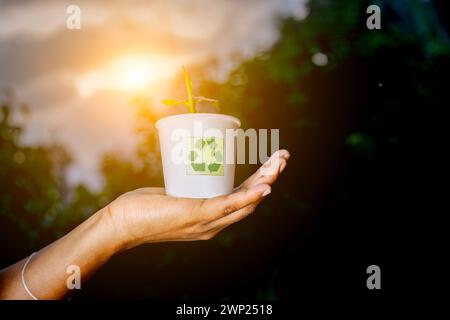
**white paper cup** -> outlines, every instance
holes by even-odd
[[[240,127],[240,120],[232,116],[210,113],[192,113],[172,116],[159,120],[156,124],[159,134],[166,194],[176,197],[199,198],[208,198],[231,193],[234,187],[235,163],[235,130]]]

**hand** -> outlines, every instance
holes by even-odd
[[[244,218],[252,212],[259,203],[271,190],[271,186],[286,167],[289,154],[286,150],[281,150],[273,155],[264,166],[249,178],[231,194],[205,200],[199,199],[176,198],[165,195],[163,188],[143,188],[124,194],[92,216],[63,237],[42,249],[32,259],[26,258],[7,268],[0,271],[0,299],[31,299],[30,291],[40,299],[60,299],[68,295],[70,291],[67,286],[67,266],[76,265],[82,270],[83,282],[93,274],[117,252],[148,242],[205,240],[209,239],[228,226]],[[27,284],[28,292],[24,286],[25,280]]]
[[[115,200],[105,208],[105,213],[109,222],[114,230],[114,237],[120,239],[119,250],[127,249],[143,243],[156,242],[205,240],[210,239],[226,227],[241,220],[253,212],[262,199],[271,192],[271,186],[285,168],[290,155],[286,150],[279,150],[268,161],[229,195],[206,199],[175,198],[165,195],[164,188],[142,188],[126,193]],[[271,175],[266,175],[269,171]]]

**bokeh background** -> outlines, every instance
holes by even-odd
[[[138,187],[163,185],[155,121],[163,116],[187,111],[161,105],[162,98],[184,98],[181,65],[189,69],[196,94],[219,99],[222,112],[241,118],[243,128],[280,128],[281,145],[293,154],[287,169],[270,196],[253,215],[209,241],[194,243],[167,243],[142,246],[116,256],[76,293],[73,299],[112,298],[134,298],[297,299],[304,296],[315,297],[334,296],[358,298],[374,293],[366,290],[366,267],[374,263],[381,267],[383,294],[399,291],[407,280],[403,272],[411,253],[419,247],[407,226],[420,193],[416,185],[420,175],[412,158],[423,156],[428,142],[423,138],[424,122],[445,104],[445,78],[450,70],[450,52],[448,2],[441,0],[359,1],[355,0],[149,1],[0,1],[0,268],[12,264],[63,235],[120,194]],[[82,19],[81,30],[68,30],[65,25],[68,4],[80,5]],[[381,30],[366,29],[367,7],[372,3],[382,7]],[[250,165],[237,168],[238,183],[257,168]],[[200,109],[211,111],[205,104]]]

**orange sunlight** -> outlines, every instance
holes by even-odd
[[[154,83],[170,79],[179,70],[179,64],[177,60],[172,57],[157,56],[151,55],[127,55],[115,59],[102,68],[96,69],[81,76],[77,80],[78,91],[83,98],[89,96],[100,90],[116,90],[135,93],[141,92],[147,89]]]

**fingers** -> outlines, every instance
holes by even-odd
[[[254,203],[260,200],[271,192],[271,187],[266,184],[261,184],[247,189],[242,189],[234,193],[225,196],[221,196],[205,200],[201,204],[199,210],[200,214],[206,216],[211,221],[219,219]]]
[[[240,188],[249,188],[258,184],[272,184],[275,182],[279,175],[285,168],[287,164],[287,160],[291,157],[288,151],[283,149],[276,152],[272,155],[266,163],[262,166],[251,176],[247,179],[241,184]]]
[[[218,232],[230,225],[236,223],[245,218],[253,212],[258,204],[259,204],[260,200],[258,200],[258,201],[240,209],[230,214],[216,220],[212,222],[208,225],[208,227],[217,232]]]
[[[234,194],[239,194],[243,192],[248,188],[251,190],[256,187],[261,186],[269,186],[276,181],[280,173],[284,170],[287,165],[287,161],[290,157],[288,150],[279,150],[273,154],[267,162],[254,174],[250,177],[237,189],[236,189]],[[253,212],[257,206],[267,194],[255,199],[251,203],[236,210],[231,210],[237,208],[229,208],[230,210],[225,210],[225,214],[216,220],[208,224],[208,227],[215,233],[217,233],[228,226],[237,222],[243,219]]]

